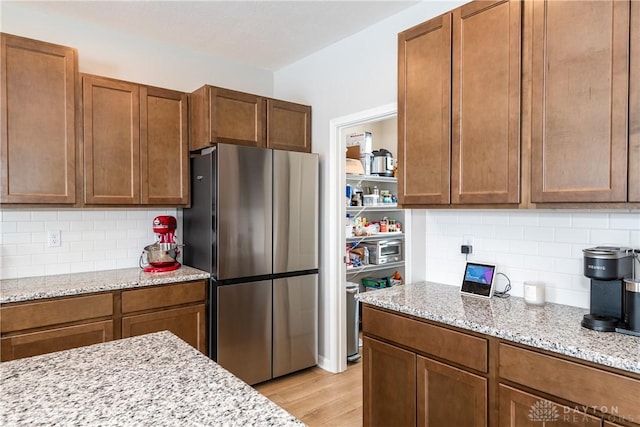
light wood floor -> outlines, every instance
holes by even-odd
[[[255,388],[264,395],[309,426],[356,427],[362,426],[362,359],[354,363],[349,363],[346,371],[338,374],[334,374],[315,367],[257,385]]]

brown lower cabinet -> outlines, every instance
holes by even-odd
[[[373,426],[408,425],[416,425],[416,357],[415,353],[364,336],[363,341],[364,366],[363,385],[364,400],[363,405],[364,410],[363,419],[364,425]]]
[[[43,331],[22,333],[0,339],[0,345],[1,361],[5,361],[12,360],[85,346],[99,343],[109,341],[113,339],[113,320],[109,320],[49,329]]]
[[[592,427],[601,426],[602,422],[601,418],[590,415],[587,413],[579,411],[572,407],[548,400],[540,396],[535,395],[500,384],[500,427],[540,426],[546,423],[555,427],[576,426]]]
[[[474,365],[482,369],[486,367],[486,361],[482,354],[487,352],[486,341],[475,337],[365,306],[363,310],[364,413],[363,420],[365,426],[460,426],[481,427],[487,425],[487,380],[484,376],[419,354],[423,352],[435,356],[446,356],[466,366]]]
[[[32,302],[6,304],[0,307],[0,361],[6,361],[84,346],[112,340],[166,330],[170,331],[205,354],[207,346],[206,339],[206,281],[192,281],[137,289],[41,300]]]
[[[206,353],[205,328],[205,304],[200,305],[156,312],[132,316],[123,317],[122,322],[122,338],[136,336],[163,330],[167,330],[179,336],[188,343],[202,352]]]
[[[363,420],[365,426],[514,426],[609,426],[640,426],[640,375],[599,366],[574,359],[503,341],[497,338],[459,329],[364,304],[363,309]]]
[[[434,427],[447,425],[458,426],[481,427],[487,425],[487,379],[458,368],[421,356],[417,356],[417,425]]]

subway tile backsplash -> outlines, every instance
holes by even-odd
[[[38,210],[6,209],[0,210],[0,279],[5,279],[136,267],[143,247],[153,242],[155,238],[151,227],[153,218],[159,215],[177,215],[177,209],[126,209],[48,209]],[[47,232],[60,230],[61,247],[47,247]]]
[[[463,237],[469,235],[474,237],[473,252],[468,260],[492,262],[512,280],[512,295],[522,296],[522,283],[526,280],[541,280],[547,283],[546,295],[548,301],[583,307],[589,306],[589,281],[582,275],[582,249],[601,244],[615,244],[640,248],[640,212],[509,211],[480,210],[413,210],[412,223],[416,230],[425,229],[425,235],[412,235],[412,262],[416,264],[412,270],[421,269],[413,280],[426,280],[459,286],[466,257],[459,252]],[[156,215],[173,215],[179,218],[177,209],[124,209],[45,209],[39,210],[5,209],[0,211],[0,279],[4,279],[136,267],[143,247],[154,240],[151,223]],[[61,230],[61,247],[47,247],[47,232],[51,230]],[[496,286],[500,291],[506,282],[500,275]],[[637,275],[640,275],[640,265],[636,264]]]
[[[583,264],[582,249],[605,244],[640,248],[640,212],[599,212],[535,211],[453,210],[413,210],[412,224],[423,220],[426,233],[423,240],[420,236],[413,236],[413,262],[424,263],[423,277],[414,278],[460,286],[466,256],[459,252],[464,236],[474,236],[473,254],[469,255],[469,260],[497,263],[498,271],[508,275],[512,283],[511,295],[522,296],[524,280],[540,280],[546,283],[546,301],[588,308],[589,304],[589,280],[583,276]],[[498,275],[497,290],[503,290],[506,280]],[[640,265],[636,263],[636,276],[640,276]]]

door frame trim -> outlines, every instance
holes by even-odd
[[[367,110],[331,119],[329,123],[329,159],[327,163],[328,185],[328,194],[334,194],[329,198],[327,229],[323,236],[327,240],[324,256],[328,259],[327,266],[327,276],[323,282],[329,285],[327,307],[326,311],[327,317],[324,323],[326,333],[334,339],[329,339],[330,347],[319,364],[322,368],[335,373],[345,371],[347,366],[346,299],[346,266],[343,261],[345,236],[344,218],[346,214],[346,207],[344,201],[345,187],[346,183],[344,154],[346,150],[346,143],[342,132],[346,128],[361,124],[383,120],[397,116],[397,103],[394,102]],[[405,262],[409,261],[410,251],[406,250]],[[405,248],[410,248],[410,243],[405,236]],[[405,223],[407,223],[410,215],[405,215]],[[404,277],[408,284],[409,277]],[[407,268],[405,274],[409,273]]]

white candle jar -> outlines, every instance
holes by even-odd
[[[527,304],[536,305],[543,305],[545,302],[545,286],[544,282],[536,281],[524,281],[524,299]]]

